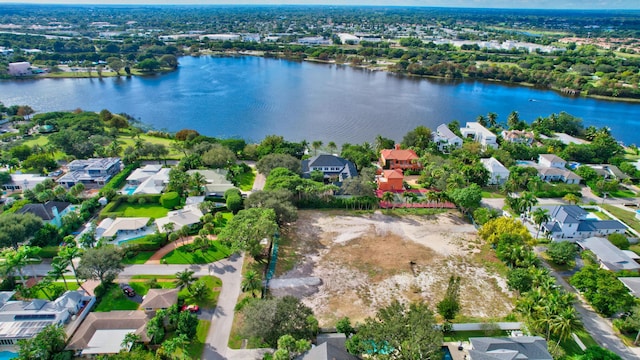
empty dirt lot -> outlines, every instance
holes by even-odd
[[[443,298],[450,274],[461,275],[461,315],[469,317],[495,319],[507,315],[512,309],[512,293],[508,290],[504,279],[486,268],[480,258],[480,241],[473,226],[462,220],[457,212],[450,212],[429,216],[389,216],[378,212],[370,215],[354,215],[345,211],[300,211],[299,219],[286,235],[292,240],[291,245],[282,247],[281,252],[284,259],[295,253],[296,262],[292,269],[278,276],[278,284],[290,282],[291,286],[281,286],[271,291],[276,296],[290,294],[300,298],[313,309],[322,326],[331,326],[341,317],[348,316],[354,321],[360,321],[369,316],[373,316],[378,308],[385,306],[393,299],[408,301],[427,301],[435,310],[435,304]],[[321,281],[307,281],[318,277]]]

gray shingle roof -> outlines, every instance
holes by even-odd
[[[333,174],[337,175],[343,173],[348,173],[348,177],[353,177],[357,176],[357,170],[354,164],[349,160],[333,155],[325,154],[321,154],[301,162],[302,172],[305,176],[309,175],[312,167],[326,167],[341,168],[336,171],[322,171],[326,175],[331,175]]]
[[[626,254],[615,246],[607,239],[595,237],[585,239],[577,240],[577,244],[584,249],[592,251],[598,259],[601,262],[610,270],[614,271],[623,270],[636,270],[640,269],[640,265]]]
[[[553,360],[552,356],[548,353],[546,341],[542,337],[534,336],[522,336],[520,337],[498,338],[469,338],[473,349],[469,353],[471,360],[508,360],[517,359],[540,360]]]
[[[577,230],[580,231],[586,231],[609,230],[618,230],[620,229],[625,230],[626,228],[622,223],[616,220],[586,220],[579,223]]]
[[[22,207],[18,212],[20,214],[31,213],[41,218],[46,221],[54,219],[53,208],[54,206],[60,214],[62,212],[72,203],[64,202],[54,201],[50,201],[44,204],[27,204]]]

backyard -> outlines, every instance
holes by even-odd
[[[161,218],[167,216],[169,209],[164,207],[159,204],[151,204],[153,203],[141,204],[135,203],[131,204],[125,201],[123,201],[117,208],[113,209],[112,213],[116,213],[120,216],[125,217],[150,217],[156,219]]]
[[[298,220],[282,238],[276,279],[271,291],[275,296],[290,294],[302,298],[304,303],[312,308],[322,326],[333,326],[337,319],[347,316],[357,322],[375,314],[376,310],[388,304],[392,300],[423,301],[433,305],[441,300],[451,274],[462,276],[460,295],[461,305],[459,320],[497,320],[509,315],[513,308],[513,295],[507,288],[505,280],[499,273],[503,265],[494,257],[487,256],[473,226],[464,221],[456,211],[424,216],[409,215],[391,216],[381,213],[358,215],[343,211],[300,211]],[[305,286],[290,286],[303,280]],[[314,277],[321,281],[313,283]]]
[[[195,249],[192,244],[189,244],[178,248],[170,252],[162,258],[162,263],[171,264],[205,264],[214,262],[228,257],[231,253],[230,249],[218,241],[211,241],[209,247],[205,250],[199,249]]]

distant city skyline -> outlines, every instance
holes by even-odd
[[[640,0],[634,0],[511,0],[25,0],[21,1],[11,0],[0,0],[0,3],[29,4],[83,4],[110,5],[114,4],[181,5],[339,5],[401,6],[446,7],[491,8],[544,9],[598,9],[602,10],[619,9],[640,10]]]

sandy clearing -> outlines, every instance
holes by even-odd
[[[289,287],[271,290],[275,296],[290,294],[300,298],[313,309],[322,326],[331,326],[341,317],[348,316],[354,321],[360,321],[369,316],[373,316],[376,310],[396,299],[403,301],[426,301],[434,306],[443,297],[450,275],[454,274],[462,277],[461,292],[462,315],[479,318],[498,318],[507,315],[512,309],[512,297],[503,278],[468,260],[475,253],[480,251],[475,228],[465,222],[454,211],[432,216],[389,216],[378,212],[371,215],[351,215],[347,212],[301,211],[299,219],[289,234],[295,239],[295,251],[303,256],[293,269],[282,275],[278,279],[294,279],[302,277],[316,277],[322,280],[321,286],[299,288]]]

